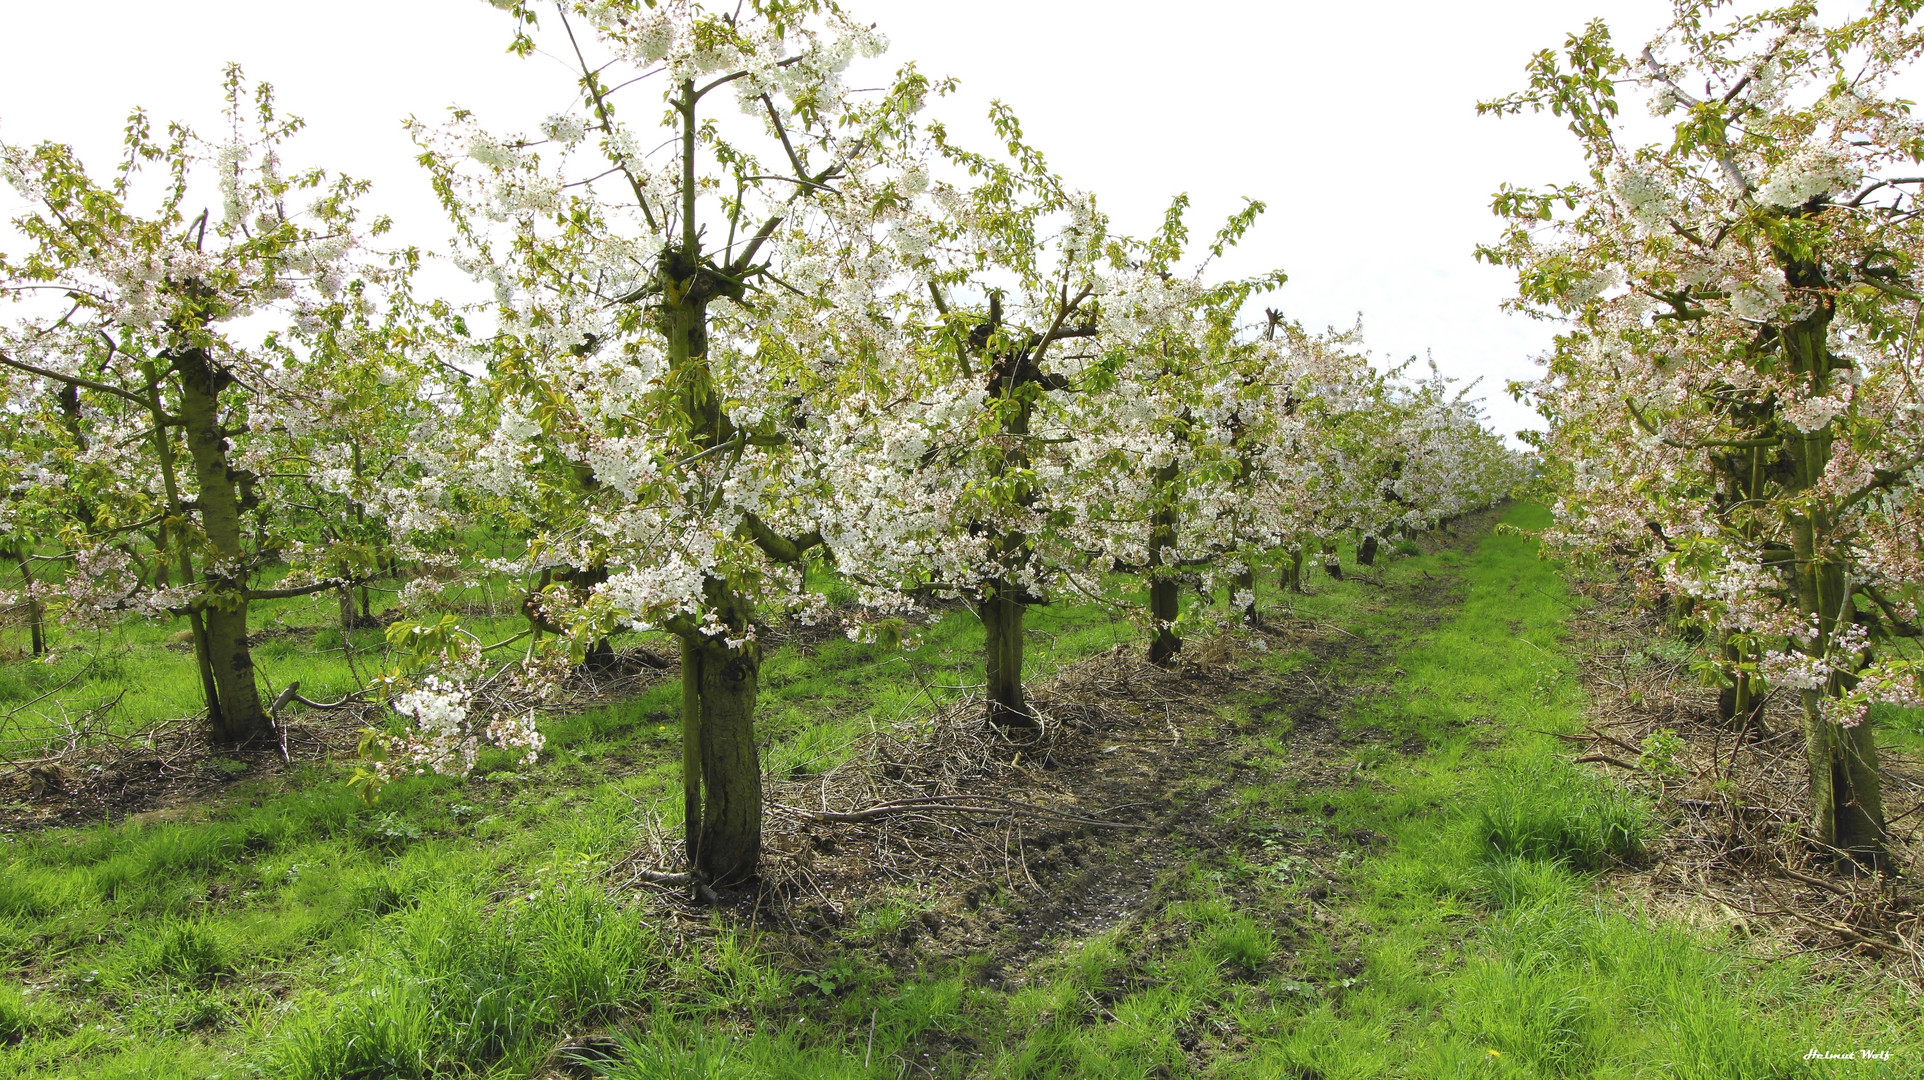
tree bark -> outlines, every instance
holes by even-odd
[[[1364,537],[1358,547],[1356,559],[1358,565],[1366,567],[1373,566],[1379,546],[1378,538],[1373,534]]]
[[[1022,680],[1025,606],[1020,597],[1019,589],[1006,581],[997,581],[987,586],[981,606],[981,617],[985,630],[985,657],[987,720],[1004,729],[1031,729],[1039,726],[1027,706]]]
[[[681,638],[682,722],[682,754],[685,852],[690,867],[699,866],[701,845],[702,817],[701,683],[702,652],[698,635],[684,634]]]
[[[1877,750],[1868,719],[1847,729],[1825,714],[1825,703],[1848,691],[1853,675],[1834,673],[1825,686],[1802,692],[1803,720],[1812,799],[1811,838],[1848,862],[1882,870],[1888,863]],[[1833,525],[1828,509],[1819,502],[1791,501],[1786,521],[1793,551],[1793,593],[1798,610],[1815,623],[1814,636],[1800,647],[1812,656],[1827,656],[1831,642],[1848,624],[1855,608],[1847,567],[1830,542]],[[1781,346],[1794,371],[1809,378],[1812,394],[1829,393],[1833,364],[1828,349],[1828,326],[1833,312],[1827,298],[1807,318],[1783,328]],[[1827,429],[1807,433],[1785,430],[1783,440],[1787,471],[1785,494],[1794,497],[1814,488],[1824,476],[1832,455],[1832,433]],[[1785,269],[1791,284],[1803,287],[1823,287],[1821,273],[1814,265],[1792,262]]]
[[[197,484],[196,503],[204,533],[215,554],[202,567],[202,591],[196,602],[201,620],[194,640],[215,697],[209,701],[211,735],[217,743],[239,744],[264,736],[271,727],[260,700],[251,653],[247,644],[248,603],[245,592],[241,493],[236,472],[229,466],[227,441],[221,426],[219,394],[232,379],[198,349],[187,349],[174,357],[181,384],[180,416]]]
[[[1300,594],[1304,593],[1303,570],[1305,555],[1302,549],[1296,549],[1288,553],[1281,576],[1284,589],[1291,593]]]
[[[731,649],[723,639],[697,633],[683,638],[684,665],[692,652],[696,660],[692,674],[684,667],[684,708],[691,681],[697,690],[698,729],[692,747],[684,739],[684,769],[697,757],[701,782],[700,804],[689,831],[694,837],[690,863],[707,883],[716,887],[734,886],[754,878],[758,872],[762,817],[761,775],[754,725],[761,657],[759,645],[751,640]],[[690,724],[684,714],[684,735]],[[684,799],[690,796],[684,778]]]
[[[603,637],[596,640],[592,646],[584,652],[583,669],[592,673],[604,673],[614,669],[617,663],[618,657],[610,637]]]
[[[27,543],[23,540],[13,550],[25,591],[31,655],[37,658],[45,654],[45,641],[43,625],[42,605],[33,592],[36,583],[29,564],[29,551]]]
[[[1167,501],[1158,507],[1152,519],[1148,555],[1149,603],[1151,622],[1151,637],[1147,660],[1156,665],[1168,665],[1182,646],[1182,641],[1171,628],[1180,615],[1179,584],[1162,571],[1170,560],[1167,555],[1174,550],[1176,541],[1177,513],[1173,505]],[[1156,490],[1165,492],[1174,482],[1177,470],[1173,463],[1158,469],[1155,478]]]
[[[1848,729],[1822,716],[1823,689],[1803,690],[1805,721],[1805,748],[1811,780],[1811,834],[1816,841],[1840,857],[1840,861],[1883,870],[1887,865],[1885,824],[1881,799],[1881,781],[1877,772],[1877,751],[1871,725],[1868,720]]]

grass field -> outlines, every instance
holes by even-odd
[[[1924,1076],[1920,1002],[1897,978],[1835,979],[1803,956],[1752,957],[1752,942],[1654,920],[1610,901],[1613,867],[1634,862],[1665,825],[1642,798],[1577,765],[1549,733],[1577,728],[1584,709],[1565,630],[1575,599],[1528,538],[1486,531],[1290,599],[1289,623],[1318,630],[1242,656],[1248,684],[1181,722],[1213,755],[1171,775],[1165,799],[1193,808],[1151,861],[1094,843],[1034,885],[992,885],[969,905],[926,889],[879,890],[808,941],[722,911],[696,926],[666,917],[659,895],[614,889],[609,876],[679,789],[673,683],[551,724],[549,752],[532,768],[489,759],[471,780],[407,779],[369,808],[345,787],[342,765],[285,773],[241,762],[223,795],[146,820],[9,835],[0,861],[0,1075],[31,1077],[263,1076],[305,1078],[570,1075],[563,1043],[592,1048],[616,1077],[1639,1077],[1728,1078]],[[827,768],[855,736],[971,681],[981,629],[956,611],[911,654],[837,640],[770,653],[760,716],[771,776]],[[1039,669],[1095,655],[1133,633],[1090,609],[1041,612],[1031,625]],[[1020,920],[1078,882],[1131,881],[1100,930]],[[129,630],[124,669],[95,677],[160,684],[160,665],[188,661]],[[1807,1060],[1809,1051],[1888,1053],[1887,1059]],[[1541,525],[1540,508],[1510,509],[1512,524]]]

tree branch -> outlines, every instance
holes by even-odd
[[[818,529],[794,540],[781,536],[752,512],[745,512],[742,527],[753,541],[772,559],[788,565],[799,564],[808,550],[821,544],[823,539]]]
[[[559,9],[561,20],[582,72],[582,84],[589,94],[604,134],[612,142],[614,134],[611,117],[607,109],[597,73],[588,66],[574,34],[564,8]],[[625,158],[613,159],[616,166],[625,176],[650,228],[660,229],[648,204],[642,185],[629,169]]]
[[[342,578],[330,578],[305,586],[281,589],[255,590],[242,590],[243,597],[250,602],[256,601],[297,597],[354,585],[355,580]]]
[[[178,419],[168,415],[152,402],[119,387],[77,376],[65,374],[14,359],[4,352],[0,352],[0,364],[79,387],[123,398],[154,414],[157,424],[165,426],[179,423]]]

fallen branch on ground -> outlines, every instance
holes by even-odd
[[[945,795],[895,801],[848,812],[814,811],[778,803],[770,803],[771,808],[809,820],[837,823],[857,824],[896,814],[939,811],[1007,816],[1025,812],[1095,827],[1143,830],[1148,826],[1106,821],[1069,814],[1050,808],[995,796]],[[993,803],[999,805],[974,805],[980,803]]]

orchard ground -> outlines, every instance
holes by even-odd
[[[548,723],[549,749],[535,767],[488,759],[470,780],[407,779],[368,807],[345,784],[346,764],[279,750],[201,765],[160,752],[143,780],[133,747],[108,764],[126,783],[78,774],[35,789],[13,772],[0,899],[0,1073],[30,1077],[276,1076],[959,1077],[1796,1077],[1924,1075],[1916,974],[1764,932],[1753,920],[1687,920],[1637,907],[1680,824],[1645,792],[1574,763],[1567,742],[1595,707],[1578,679],[1585,602],[1529,540],[1484,518],[1302,596],[1265,595],[1263,650],[1191,641],[1186,667],[1141,677],[1169,707],[1154,725],[1087,731],[1034,774],[1037,787],[1088,792],[1083,805],[1130,829],[1026,818],[1014,862],[966,887],[935,860],[878,860],[872,881],[833,875],[835,859],[874,843],[874,825],[791,826],[780,840],[808,839],[825,883],[820,896],[770,894],[712,909],[632,880],[637,850],[672,828],[679,787],[675,678],[638,675],[618,697]],[[982,631],[968,611],[950,612],[909,652],[816,636],[770,650],[759,722],[771,784],[783,791],[835,771],[867,732],[937,712],[973,681]],[[125,732],[193,709],[190,657],[169,649],[168,630],[127,627],[49,664],[0,667],[0,706],[15,711],[63,683],[88,690],[73,714],[126,691],[97,721]],[[264,671],[319,694],[351,685],[340,632],[317,623],[330,608],[290,604],[265,612]],[[1049,608],[1032,615],[1032,650],[1063,681],[1139,648],[1135,630],[1092,609]],[[1894,775],[1915,776],[1924,743],[1914,716],[1881,717]],[[1646,671],[1677,669],[1683,648],[1653,637],[1635,653]],[[351,722],[308,717],[315,747],[352,745]],[[1508,524],[1540,527],[1541,508],[1511,506]],[[1024,775],[1015,757],[994,767],[998,784]]]

